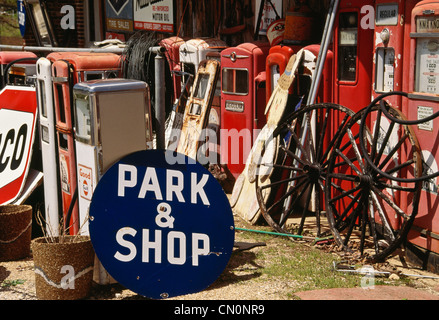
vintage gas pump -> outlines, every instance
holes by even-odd
[[[370,0],[366,1],[352,0],[340,0],[339,9],[337,14],[334,33],[334,91],[333,102],[347,107],[356,112],[367,106],[371,100],[372,73],[373,53],[373,45],[374,29],[363,23],[361,10],[365,5],[374,6],[374,1]]]
[[[373,72],[372,99],[382,94],[397,91],[402,91],[405,83],[407,82],[409,73],[405,71],[404,62],[409,59],[409,38],[404,35],[410,34],[411,16],[412,9],[418,0],[401,1],[383,0],[375,0],[375,7],[374,65]],[[381,117],[377,123],[375,112],[370,118],[372,123],[370,125],[373,130],[380,130],[380,136],[384,137],[392,124],[390,120],[385,117]],[[402,110],[403,99],[401,95],[390,95],[384,99],[394,108]],[[391,149],[399,139],[396,129],[388,141],[388,146],[382,154],[387,155],[387,150]],[[388,165],[389,166],[395,166],[399,164],[404,155],[395,153]],[[398,192],[394,190],[395,198],[399,201],[399,205],[403,208],[407,206],[406,201],[408,200],[400,196]],[[389,221],[395,229],[399,228],[401,221],[397,216],[393,217],[388,217]],[[379,122],[380,128],[376,127]]]
[[[56,120],[56,135],[58,146],[60,179],[62,206],[66,226],[71,226],[70,233],[77,234],[79,230],[79,213],[77,204],[73,203],[70,209],[70,205],[77,196],[77,184],[75,150],[72,119],[73,85],[79,82],[97,79],[112,78],[120,76],[120,58],[118,55],[109,53],[95,53],[67,52],[65,53],[58,53],[49,55],[50,59],[54,60],[52,67],[54,103]],[[71,218],[66,216],[71,213]]]
[[[332,101],[333,87],[332,78],[333,80],[333,72],[334,56],[332,51],[328,49],[326,56],[323,68],[321,72],[320,84],[316,91],[315,101],[312,103],[322,103]],[[313,45],[309,45],[303,48],[308,55],[313,55],[315,60],[311,60],[312,62],[309,66],[313,75],[316,73],[316,66],[317,58],[319,54],[320,50],[320,45],[315,44]],[[333,125],[338,126],[338,124],[336,123]]]
[[[179,49],[180,57],[181,71],[191,74],[195,77],[199,67],[201,61],[205,60],[210,53],[216,52],[220,52],[226,48],[227,44],[223,41],[219,39],[213,38],[197,38],[186,41],[182,44]],[[182,86],[186,81],[186,77],[183,77]]]
[[[403,91],[403,85],[406,81],[403,77],[405,75],[408,81],[408,72],[404,72],[404,58],[409,59],[408,55],[404,53],[405,49],[409,51],[409,39],[404,36],[410,34],[411,18],[410,20],[412,9],[419,0],[398,1],[386,0],[375,0],[375,17],[374,60],[373,76],[372,97],[375,98],[381,94],[396,91]],[[385,98],[394,108],[402,110],[402,96],[398,95],[392,95]]]
[[[2,51],[0,51],[0,89],[2,89],[8,82],[12,84],[24,84],[26,81],[26,77],[28,77],[36,74],[35,64],[37,57],[34,53],[30,52]]]
[[[74,105],[74,126],[76,153],[78,192],[80,224],[86,226],[80,233],[88,233],[87,222],[88,210],[93,192],[99,179],[109,167],[121,157],[132,152],[152,148],[151,110],[150,106],[149,89],[146,83],[141,81],[116,78],[118,79],[106,79],[84,82],[76,84],[73,89]]]
[[[294,51],[290,46],[277,45],[270,48],[269,53],[266,60],[266,101],[267,104],[281,74],[284,72],[290,58],[294,53]]]
[[[180,69],[180,56],[179,50],[181,45],[184,44],[184,40],[182,38],[174,36],[175,37],[171,37],[163,39],[158,44],[166,49],[165,55],[167,59],[170,69],[173,81],[174,89],[174,99],[176,99],[180,96],[181,92],[181,78],[178,72]]]
[[[203,60],[214,60],[221,61],[220,52],[226,48],[227,48],[227,44],[223,41],[216,38],[195,38],[187,41],[182,44],[179,49],[180,66],[181,70],[184,74],[192,74],[194,79]],[[218,81],[214,95],[211,101],[210,111],[208,115],[208,122],[207,127],[215,132],[219,137],[220,121],[221,116],[220,107],[221,109],[220,98],[221,94],[220,87],[220,80],[218,77]],[[209,146],[207,141],[205,145],[206,153],[206,157],[210,158],[209,151],[211,149],[217,149],[217,146]],[[183,75],[181,78],[182,82],[180,86],[184,86],[187,80],[187,75]],[[190,93],[191,89],[192,88],[188,88]]]
[[[439,111],[439,2],[430,0],[420,2],[413,8],[411,19],[411,33],[406,36],[410,38],[410,58],[406,61],[404,69],[409,71],[408,94],[408,103],[403,105],[403,110],[410,120],[420,120]],[[439,253],[439,216],[438,177],[423,182],[418,212],[408,236],[408,241],[417,248],[422,248],[428,255],[423,255],[422,260],[432,253],[436,258]],[[431,174],[438,171],[439,147],[439,118],[435,119],[412,126],[421,147],[426,174]],[[432,266],[436,271],[439,269],[436,261]]]
[[[265,111],[266,99],[265,76],[266,78],[266,59],[269,53],[270,45],[266,42],[260,42],[256,43],[244,43],[237,46],[223,50],[221,54],[221,88],[222,92],[221,97],[221,146],[220,150],[221,158],[221,163],[226,165],[236,179],[245,167],[245,162],[252,146],[253,141],[257,135],[253,130],[261,129],[265,125],[266,121]]]
[[[37,60],[37,98],[39,114],[40,138],[40,142],[42,158],[42,163],[44,175],[44,198],[45,212],[47,227],[47,231],[54,236],[59,235],[59,226],[60,194],[59,190],[58,165],[57,158],[58,160],[57,143],[55,133],[55,119],[53,99],[52,66],[51,61],[44,57]]]
[[[74,131],[75,135],[79,210],[80,216],[81,234],[89,234],[88,223],[88,212],[94,190],[99,180],[108,168],[124,156],[133,152],[152,148],[152,132],[149,88],[145,82],[136,80],[116,78],[118,79],[104,79],[78,83],[73,87],[74,107]],[[114,282],[96,258],[94,272],[94,278],[97,283],[106,284]]]

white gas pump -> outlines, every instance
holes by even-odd
[[[55,119],[52,84],[52,63],[46,58],[40,58],[37,62],[36,72],[37,76],[37,98],[39,114],[40,135],[40,139],[44,177],[44,194],[45,212],[47,227],[47,232],[53,236],[59,235],[59,214],[60,206],[58,177],[57,152],[57,145],[55,131]]]
[[[89,234],[88,225],[88,212],[94,190],[99,180],[110,166],[124,156],[133,152],[152,148],[152,134],[149,89],[146,83],[142,81],[123,79],[105,79],[79,83],[74,86],[74,127],[76,152],[78,194],[80,229],[80,234]],[[96,282],[103,284],[112,282],[111,278],[101,265],[97,263],[94,277]]]

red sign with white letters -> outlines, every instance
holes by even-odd
[[[0,93],[0,204],[5,204],[12,203],[20,194],[24,186],[29,169],[30,161],[32,153],[32,146],[34,141],[37,109],[37,102],[35,88],[16,86],[6,86]]]

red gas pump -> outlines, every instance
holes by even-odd
[[[265,81],[266,59],[268,55],[270,47],[268,43],[262,42],[263,43],[244,43],[237,46],[223,50],[221,54],[221,137],[221,146],[220,150],[221,158],[221,163],[226,165],[236,179],[245,167],[245,162],[252,146],[255,136],[258,136],[252,131],[262,128],[266,122],[265,109],[266,100]]]
[[[325,62],[323,68],[319,86],[316,94],[315,103],[320,103],[332,101],[333,87],[332,78],[333,80],[333,73],[334,55],[332,51],[328,49],[326,56]],[[314,55],[316,61],[320,51],[320,45],[314,45],[309,45],[303,48],[304,50],[309,52]],[[314,73],[316,70],[310,70]]]
[[[405,36],[410,39],[410,51],[409,56],[404,65],[404,70],[409,70],[408,91],[408,101],[403,107],[404,112],[410,120],[420,120],[439,111],[439,78],[439,1],[420,1],[413,9],[411,17],[411,33]],[[439,253],[439,206],[438,187],[439,179],[438,177],[423,182],[419,206],[419,210],[408,236],[409,243],[414,245],[413,249],[422,249],[426,255],[418,256],[422,259],[435,256]],[[438,171],[439,147],[439,118],[412,126],[421,147],[426,174],[431,174]],[[432,263],[432,268],[437,271],[438,263],[431,260],[426,263]]]
[[[35,64],[37,57],[34,53],[30,52],[4,51],[0,51],[0,90],[7,84],[8,78],[10,83],[15,84],[19,84],[25,81],[26,76],[35,75],[36,73],[35,68]],[[11,67],[10,63],[14,63],[15,70]]]
[[[66,218],[65,225],[71,227],[70,234],[77,234],[79,230],[79,214],[77,202],[70,207],[77,194],[75,195],[77,184],[75,149],[72,117],[73,85],[79,82],[97,79],[113,78],[120,76],[120,58],[118,55],[109,53],[95,53],[67,52],[65,53],[53,53],[48,56],[49,60],[53,61],[52,68],[54,101],[56,124],[56,133],[58,146],[62,205],[64,218]],[[71,213],[71,218],[66,217]]]
[[[408,81],[409,72],[404,72],[404,58],[409,60],[410,39],[405,35],[409,35],[411,24],[411,13],[415,5],[420,0],[401,0],[397,1],[391,0],[375,0],[375,13],[376,17],[375,21],[374,54],[372,97],[375,98],[381,94],[394,91],[404,91],[404,86]],[[402,110],[402,96],[398,95],[392,95],[385,98],[392,107]]]
[[[288,46],[277,45],[270,48],[269,53],[266,60],[266,101],[267,104],[281,74],[284,72],[290,58],[294,54],[294,50]]]
[[[173,37],[165,38],[160,41],[159,45],[166,49],[165,55],[167,59],[170,69],[173,81],[174,89],[174,98],[176,99],[180,96],[181,92],[181,77],[176,72],[180,71],[180,64],[179,49],[182,44],[184,44],[184,40],[179,37],[175,36]]]
[[[372,99],[382,94],[397,91],[402,91],[405,82],[404,75],[408,75],[408,71],[404,73],[404,60],[409,59],[409,55],[404,53],[404,51],[409,52],[406,48],[409,41],[404,35],[410,33],[411,18],[409,18],[412,10],[417,1],[413,0],[406,1],[376,0],[375,7],[374,65],[373,72]],[[390,120],[385,117],[380,117],[379,123],[376,118],[377,113],[373,113],[370,118],[371,123],[370,126],[373,130],[380,130],[379,136],[383,138],[393,125]],[[390,95],[384,99],[394,108],[402,110],[403,99],[401,95]],[[400,139],[399,134],[395,131],[390,138],[383,154],[387,155],[386,150],[391,150]],[[397,166],[405,156],[397,151],[386,166],[388,168]],[[401,196],[398,191],[393,191],[395,199],[402,208],[407,209],[407,199]],[[397,229],[401,226],[401,220],[399,216],[389,216],[388,220],[391,224],[392,228]],[[378,122],[380,127],[376,128]]]
[[[333,102],[347,107],[356,112],[367,106],[371,100],[372,71],[373,55],[373,43],[374,31],[372,28],[361,26],[362,17],[361,8],[367,5],[373,6],[375,1],[341,0],[339,5],[339,9],[337,14],[334,33],[334,91]]]

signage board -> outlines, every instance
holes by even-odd
[[[174,22],[174,0],[134,0],[134,28],[137,30],[147,30],[159,32],[170,33],[175,33]]]
[[[271,0],[270,2],[266,1],[264,2],[262,17],[261,17],[259,33],[261,35],[267,35],[267,30],[271,24],[281,17],[276,14],[282,14],[283,10],[283,4],[282,0]],[[264,0],[256,0],[255,8],[260,8],[260,1]],[[258,12],[255,16],[255,29],[256,27],[258,16]]]
[[[24,37],[26,28],[26,12],[23,0],[17,0],[17,12],[19,27],[20,33],[22,37]]]
[[[89,232],[96,254],[106,271],[118,282],[138,294],[155,299],[165,298],[198,292],[206,288],[217,279],[226,266],[230,258],[234,242],[234,220],[228,199],[217,180],[200,164],[179,153],[176,158],[183,161],[168,161],[175,158],[175,152],[160,150],[146,150],[132,153],[124,157],[109,168],[99,181],[94,191],[90,207]]]
[[[11,203],[19,196],[23,189],[29,169],[32,152],[32,146],[34,141],[37,110],[36,93],[34,88],[22,86],[6,86],[0,93],[0,204],[6,204]]]
[[[106,22],[107,30],[122,32],[133,32],[133,0],[106,0]]]

